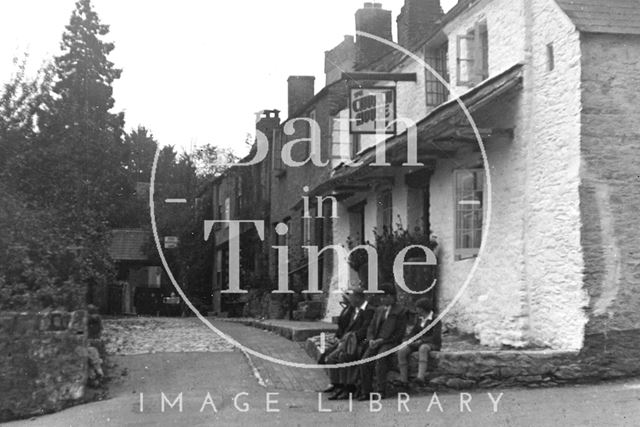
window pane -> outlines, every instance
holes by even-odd
[[[459,259],[465,256],[472,256],[474,253],[467,250],[479,249],[482,237],[483,213],[483,199],[484,171],[479,170],[460,170],[455,173],[455,192],[456,244],[456,249],[465,251],[457,254]]]

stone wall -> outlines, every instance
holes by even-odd
[[[443,349],[443,351],[430,353],[429,378],[428,389],[487,389],[499,387],[549,387],[570,384],[602,381],[640,375],[640,365],[636,362],[640,356],[640,330],[615,333],[607,337],[603,334],[587,338],[591,344],[581,351],[476,349],[463,351]],[[315,361],[319,356],[320,335],[306,339],[305,350]],[[409,369],[410,377],[417,375],[417,351],[411,354]],[[326,334],[326,342],[333,342],[333,334]],[[397,371],[393,370],[390,374],[391,379],[397,377]]]
[[[42,414],[58,410],[83,400],[88,371],[87,334],[87,316],[85,311],[77,311],[72,313],[62,312],[28,313],[4,313],[0,315],[0,421]]]
[[[582,116],[581,213],[583,221],[582,240],[585,256],[585,287],[591,297],[587,310],[589,318],[586,334],[588,346],[598,345],[599,337],[635,330],[635,334],[628,332],[628,340],[640,343],[640,294],[637,289],[640,284],[640,252],[638,248],[640,241],[640,193],[638,189],[640,157],[640,107],[638,100],[640,89],[640,36],[624,35],[583,34],[582,39]]]

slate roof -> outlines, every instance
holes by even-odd
[[[150,239],[150,233],[143,230],[135,229],[117,229],[112,231],[112,237],[110,246],[108,251],[111,257],[116,261],[145,261],[148,259],[143,250],[145,245]]]
[[[576,26],[579,31],[591,33],[630,34],[640,34],[640,0],[556,0],[557,3],[568,16]]]

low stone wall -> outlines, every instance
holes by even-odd
[[[532,350],[448,351],[434,352],[430,354],[429,388],[467,389],[522,386],[531,387],[542,387],[581,382],[592,382],[627,377],[640,376],[640,330],[610,332],[606,335],[595,335],[587,337],[584,349],[580,352],[568,352],[545,350]],[[319,337],[312,337],[305,342],[305,350],[316,361],[319,355]],[[414,376],[417,371],[417,353],[413,353],[410,362],[410,373]]]
[[[84,396],[88,370],[87,335],[87,315],[85,311],[77,311],[72,313],[62,312],[30,313],[0,313],[0,421],[37,415],[58,410],[82,400]]]

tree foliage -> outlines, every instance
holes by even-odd
[[[101,40],[109,31],[99,20],[89,0],[79,0],[63,36],[62,53],[33,79],[26,78],[26,59],[18,63],[14,78],[0,92],[0,142],[3,166],[0,176],[0,228],[3,232],[0,253],[0,301],[3,308],[20,309],[38,309],[46,307],[78,308],[93,297],[93,290],[105,287],[113,278],[113,264],[107,253],[109,228],[115,225],[116,214],[131,192],[127,187],[126,170],[127,155],[123,138],[124,115],[110,112],[114,104],[111,85],[120,73],[107,58],[114,46]]]
[[[0,309],[39,309],[49,307],[77,308],[97,298],[96,292],[115,280],[113,262],[107,253],[109,231],[115,228],[150,228],[148,198],[140,192],[150,180],[152,164],[159,144],[148,129],[139,127],[127,134],[124,130],[124,113],[114,112],[113,84],[122,74],[108,58],[115,46],[106,40],[110,29],[100,21],[89,0],[78,0],[62,38],[62,53],[33,78],[27,77],[27,57],[15,61],[16,70],[11,80],[0,89],[0,248]],[[161,235],[178,235],[185,248],[169,256],[183,284],[196,293],[209,286],[210,252],[202,237],[204,214],[201,204],[196,203],[203,185],[237,158],[229,151],[208,144],[190,153],[178,153],[171,145],[161,148],[156,173],[156,200],[179,197],[194,202],[187,208],[157,204],[157,220]],[[149,247],[151,256],[156,249]]]

